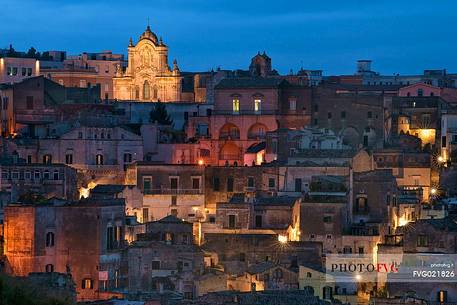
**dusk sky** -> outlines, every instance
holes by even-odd
[[[425,69],[438,69],[445,68],[450,72],[457,72],[457,25],[457,0],[419,1],[332,1],[202,0],[151,0],[147,1],[87,0],[37,0],[11,1],[1,0],[0,47],[7,47],[11,42],[16,50],[27,50],[31,45],[40,50],[65,50],[70,54],[108,50],[125,54],[130,36],[136,41],[147,25],[148,17],[152,29],[169,47],[169,60],[177,59],[182,71],[206,71],[219,66],[224,69],[247,68],[251,57],[259,51],[266,51],[273,61],[273,67],[286,74],[291,68],[295,71],[302,66],[306,69],[323,69],[325,74],[354,74],[356,59],[373,59],[373,70],[386,74],[401,73],[419,74]]]

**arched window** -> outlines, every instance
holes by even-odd
[[[420,97],[423,96],[423,89],[419,88],[417,91],[417,95]]]
[[[143,88],[143,99],[149,99],[150,97],[150,87],[148,81],[144,81]]]
[[[103,165],[104,160],[103,159],[103,155],[101,154],[97,154],[96,157],[96,165]]]
[[[153,98],[156,99],[158,98],[158,91],[157,86],[154,86],[153,89]]]
[[[54,266],[51,264],[47,264],[45,267],[45,272],[49,273],[54,272]]]
[[[135,89],[135,99],[137,99],[137,101],[140,97],[140,90],[138,86],[136,86]]]
[[[48,232],[46,235],[46,247],[53,247],[54,245],[54,233],[52,232]]]

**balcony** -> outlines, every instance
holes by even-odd
[[[202,189],[185,189],[177,188],[179,189],[171,188],[159,188],[157,189],[146,189],[143,191],[144,195],[195,195],[202,194]]]
[[[249,132],[248,135],[248,139],[253,140],[265,139],[266,137],[266,133],[264,132]]]
[[[232,131],[228,132],[222,131],[221,133],[220,131],[219,139],[224,140],[238,140],[240,139],[240,135],[239,131]]]

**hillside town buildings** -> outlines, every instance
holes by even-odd
[[[62,286],[82,304],[292,304],[392,304],[419,303],[448,305],[457,302],[455,279],[425,284],[412,278],[398,284],[395,274],[382,274],[373,282],[362,282],[358,273],[344,279],[330,274],[328,264],[335,255],[345,258],[363,258],[374,264],[388,254],[395,259],[412,254],[426,258],[438,256],[456,265],[457,157],[457,76],[442,70],[426,70],[420,75],[383,75],[372,70],[370,60],[357,61],[357,71],[351,75],[326,75],[324,71],[303,69],[283,75],[274,69],[274,59],[258,51],[242,69],[192,72],[168,58],[168,46],[148,26],[138,40],[130,39],[126,56],[107,51],[67,55],[66,51],[18,52],[11,48],[0,51],[0,124],[1,128],[0,173],[0,271],[14,277],[65,279]]]

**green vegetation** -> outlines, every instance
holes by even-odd
[[[150,116],[150,122],[154,123],[156,120],[158,124],[163,125],[173,125],[173,121],[169,115],[164,104],[158,101],[155,105],[154,110],[151,111]]]
[[[68,298],[63,297],[59,297],[52,292],[52,288],[47,288],[33,283],[26,278],[14,278],[0,273],[0,304],[5,305],[71,305],[75,303]]]

